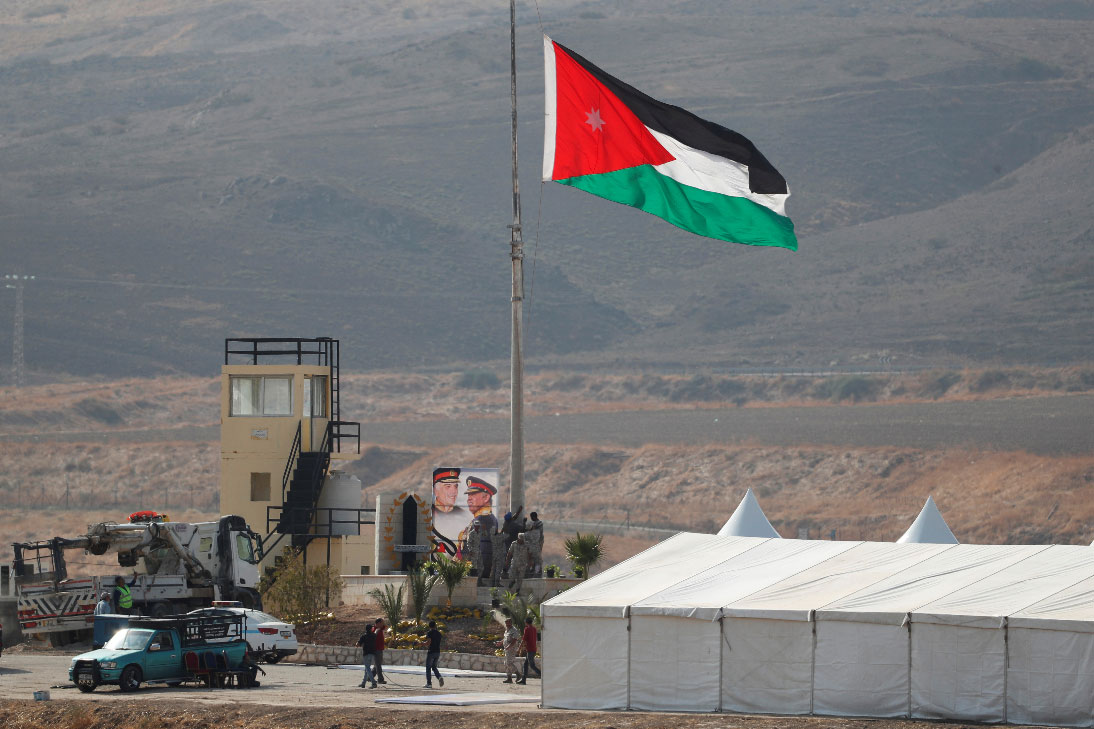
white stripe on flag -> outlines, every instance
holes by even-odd
[[[746,198],[785,217],[785,203],[790,194],[758,194],[750,191],[747,166],[725,158],[692,148],[667,135],[647,128],[654,137],[675,159],[654,168],[659,172],[683,185],[731,197]]]
[[[542,182],[552,181],[553,175],[553,166],[555,155],[555,141],[557,118],[557,85],[555,65],[555,56],[553,42],[548,36],[544,35],[545,93],[545,115],[543,157]]]

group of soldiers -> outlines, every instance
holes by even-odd
[[[464,558],[472,562],[474,574],[496,587],[500,587],[503,574],[508,579],[507,588],[519,593],[524,577],[538,577],[542,575],[542,550],[544,539],[544,526],[536,512],[531,512],[530,519],[520,517],[523,506],[514,513],[505,514],[503,524],[498,528],[496,518],[491,515],[488,520],[478,517],[474,518],[464,538],[463,551]]]

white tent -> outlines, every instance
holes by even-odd
[[[923,508],[908,530],[896,541],[900,543],[924,543],[955,544],[959,543],[946,523],[931,496],[929,495]]]
[[[751,488],[748,488],[744,497],[730,518],[718,532],[718,536],[738,536],[779,538],[780,536],[770,523],[759,504]]]
[[[558,708],[752,712],[916,717],[1094,726],[1094,550],[1070,546],[1001,546],[787,540],[686,534],[676,536],[545,602],[543,705]]]

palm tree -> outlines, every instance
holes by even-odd
[[[447,592],[447,604],[450,608],[452,595],[455,589],[470,571],[472,566],[470,562],[461,560],[454,560],[440,555],[438,560],[434,563],[440,580],[444,582]]]
[[[409,587],[409,594],[414,619],[421,623],[424,619],[424,615],[429,597],[434,587],[440,578],[437,574],[430,573],[425,567],[420,565],[408,571],[407,579]]]
[[[580,568],[583,579],[587,579],[591,568],[598,563],[604,556],[604,552],[601,535],[591,533],[583,535],[575,532],[575,537],[566,539],[564,544],[567,557],[575,569]]]

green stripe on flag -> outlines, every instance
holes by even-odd
[[[603,174],[574,177],[556,181],[604,198],[643,210],[685,230],[703,236],[746,245],[781,247],[797,251],[797,243],[792,220],[746,198],[727,196],[681,184],[659,172],[649,164]]]

